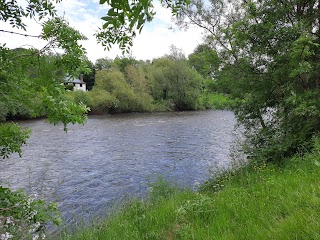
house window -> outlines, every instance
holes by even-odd
[[[80,84],[80,87],[82,87],[82,84]]]

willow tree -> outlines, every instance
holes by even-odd
[[[204,78],[194,69],[188,64],[187,60],[179,48],[174,47],[176,46],[171,46],[171,52],[170,54],[158,59],[154,59],[152,64],[149,70],[151,83],[151,93],[156,101],[164,101],[168,103],[168,107],[174,110],[194,110],[199,108],[199,98],[201,94]]]

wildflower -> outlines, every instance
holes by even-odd
[[[9,233],[7,231],[5,234],[1,234],[0,236],[0,240],[8,240],[12,238],[14,236]]]
[[[14,225],[14,220],[12,216],[8,217],[6,219],[6,224],[9,224],[7,225],[12,224],[14,227],[15,223]]]
[[[36,222],[34,226],[37,230],[40,226],[40,222]]]
[[[33,218],[35,218],[33,217],[37,215],[37,210],[35,210],[31,212],[29,217],[27,218],[30,220]]]
[[[200,183],[196,180],[194,183],[194,187],[198,188],[200,185]]]
[[[29,233],[33,233],[37,231],[41,224],[39,223],[41,222],[35,222],[37,223],[33,224],[31,229],[29,229]]]
[[[32,238],[32,240],[38,240],[39,236],[38,234],[34,234]]]

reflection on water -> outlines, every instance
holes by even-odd
[[[126,195],[135,195],[142,196],[146,192],[149,182],[159,174],[183,186],[193,187],[196,181],[200,183],[208,178],[208,170],[228,166],[229,160],[229,148],[233,138],[232,132],[235,122],[234,114],[229,111],[202,111],[198,112],[180,112],[160,113],[128,114],[97,116],[90,116],[88,122],[84,125],[70,125],[67,133],[63,132],[63,126],[51,126],[43,120],[35,120],[22,122],[22,126],[31,127],[33,131],[27,145],[23,149],[23,158],[15,156],[1,162],[0,181],[14,188],[24,188],[33,193],[44,194],[51,200],[58,201],[63,214],[67,221],[75,214],[79,216],[85,214],[93,215],[100,211],[104,211],[108,205]]]

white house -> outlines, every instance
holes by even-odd
[[[74,89],[72,90],[76,91],[79,90],[83,91],[87,91],[86,87],[86,83],[83,80],[83,75],[81,74],[80,78],[67,78],[66,81],[67,85],[68,83],[72,83],[74,85]]]

